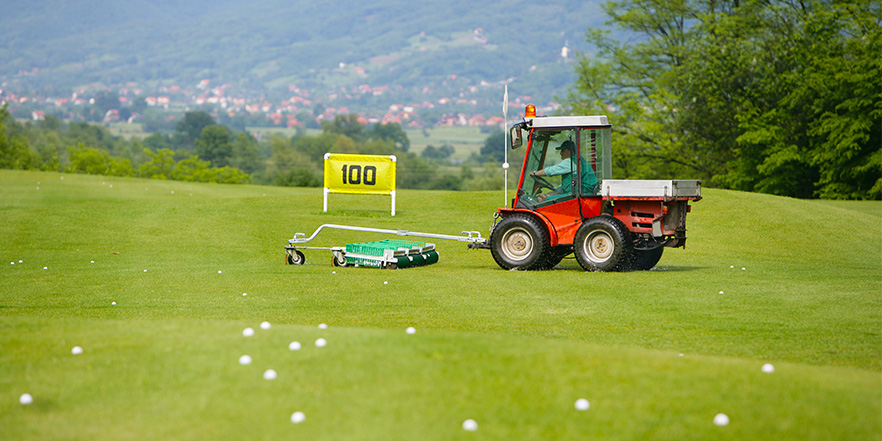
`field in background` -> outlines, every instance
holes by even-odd
[[[332,195],[329,213],[321,213],[321,189],[218,185],[46,173],[0,171],[3,246],[0,250],[0,421],[4,439],[380,439],[384,440],[537,439],[806,440],[879,439],[882,429],[882,350],[880,327],[882,280],[882,204],[809,201],[708,189],[689,215],[688,248],[666,251],[656,271],[621,273],[585,273],[570,259],[551,272],[515,272],[499,270],[488,251],[471,251],[458,242],[437,242],[441,260],[435,265],[398,271],[332,267],[330,251],[306,250],[307,266],[285,266],[283,247],[296,231],[309,234],[323,222],[455,234],[463,230],[488,231],[501,192],[457,192],[399,191],[397,217],[388,217],[389,197]],[[314,245],[327,246],[386,238],[380,235],[328,232]],[[711,422],[717,413],[727,413],[731,424],[720,428]],[[480,425],[474,434],[460,427],[469,417]],[[590,400],[589,411],[574,410],[577,398]],[[275,369],[279,378],[268,382],[261,377],[266,369]],[[23,392],[35,397],[31,406],[17,404]],[[300,425],[289,420],[295,410],[307,415]],[[245,353],[254,359],[250,366],[237,363]],[[253,338],[241,336],[246,326],[257,330]],[[774,364],[774,374],[760,372],[764,363]],[[299,352],[287,349],[292,340],[303,344]],[[319,337],[328,341],[323,349],[312,344]]]

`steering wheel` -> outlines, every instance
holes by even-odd
[[[535,180],[541,184],[541,186],[550,190],[555,190],[556,187],[547,181],[544,177],[536,175],[532,175],[532,176]]]

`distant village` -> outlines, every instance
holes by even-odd
[[[106,110],[103,115],[94,115],[88,120],[105,123],[120,122],[136,123],[143,118],[142,112],[152,108],[168,113],[168,120],[175,120],[186,111],[211,108],[216,118],[220,113],[231,118],[241,115],[264,120],[265,124],[259,125],[291,128],[320,126],[322,121],[333,120],[338,115],[357,115],[360,123],[366,125],[396,123],[405,128],[416,128],[446,126],[503,127],[505,122],[502,116],[502,95],[497,103],[479,103],[476,99],[443,97],[432,101],[394,104],[375,111],[353,111],[346,103],[365,95],[376,97],[390,93],[390,86],[373,86],[362,84],[351,89],[323,95],[317,100],[312,91],[302,89],[295,85],[288,85],[289,97],[273,101],[262,95],[249,96],[239,93],[231,93],[232,84],[213,85],[206,79],[191,87],[174,85],[147,92],[132,82],[114,91],[119,98],[119,108]],[[41,120],[49,113],[70,120],[86,120],[83,110],[89,108],[94,111],[98,91],[82,89],[67,96],[54,97],[21,95],[8,90],[0,89],[0,104],[7,103],[14,117]],[[510,100],[511,118],[530,100],[530,96],[514,96]],[[419,116],[427,109],[433,110],[434,121],[425,121]],[[497,109],[498,115],[489,116],[477,110],[491,106]],[[550,109],[556,108],[557,103],[548,103],[539,107]],[[29,109],[30,115],[20,114],[23,109]],[[471,108],[474,112],[462,111]],[[131,109],[123,113],[120,109]]]

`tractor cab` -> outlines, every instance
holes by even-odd
[[[611,128],[605,116],[547,117],[537,118],[533,116],[511,127],[512,148],[518,148],[526,144],[525,158],[513,207],[531,210],[586,197],[599,198],[601,180],[611,178],[610,154],[611,148]]]

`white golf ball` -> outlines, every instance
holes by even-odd
[[[10,262],[11,265],[15,265],[15,262]]]
[[[320,323],[318,326],[319,329],[327,329],[328,327],[328,325],[324,323]]]
[[[145,273],[149,271],[146,269],[144,269],[143,272],[145,272]]]
[[[301,422],[305,421],[305,415],[304,413],[300,411],[296,411],[291,415],[291,419],[292,423],[297,424],[301,423]]]
[[[49,268],[47,267],[42,268],[45,270],[46,270]],[[145,271],[146,273],[146,270]]]
[[[74,355],[78,355],[83,353],[83,348],[79,346],[74,346],[71,351],[72,354]]]
[[[277,374],[273,369],[269,369],[264,372],[263,377],[266,380],[273,380],[277,378]]]
[[[239,364],[243,365],[247,365],[251,363],[252,362],[252,358],[248,355],[244,355],[239,358]]]
[[[762,372],[767,373],[774,373],[775,371],[774,365],[767,363],[762,366]]]
[[[296,341],[292,341],[288,346],[289,350],[299,350],[301,349],[301,345],[300,343]]]
[[[263,321],[260,325],[260,328],[266,330],[271,328],[271,324],[267,321]]]
[[[729,418],[726,414],[722,413],[719,413],[714,417],[713,422],[715,425],[720,426],[725,426],[729,424]]]
[[[247,296],[247,293],[243,293],[242,296]]]
[[[406,328],[406,333],[409,334],[414,334],[416,333],[416,329],[413,327],[410,327]]]
[[[117,304],[114,300],[112,303],[113,307],[114,306]]]
[[[252,336],[254,335],[254,331],[253,329],[249,327],[250,328],[245,328],[242,332],[243,336],[248,337]]]
[[[94,260],[93,259],[90,263],[94,264]]]
[[[220,270],[219,269],[218,274],[221,274],[223,272]]]
[[[19,260],[18,263],[23,263],[23,260]]]
[[[25,393],[21,395],[19,400],[20,404],[24,405],[28,405],[33,403],[33,398],[29,393]]]
[[[581,398],[575,401],[575,408],[578,410],[582,411],[590,409],[590,405],[589,401],[583,398]]]
[[[462,424],[463,429],[467,431],[474,431],[478,429],[478,425],[476,421],[472,419],[466,419]]]
[[[745,270],[747,269],[744,267],[741,268],[743,272]]]
[[[318,338],[315,342],[315,346],[318,347],[325,347],[327,343],[325,339],[323,338]]]
[[[383,283],[384,285],[388,285],[388,281],[384,281]]]
[[[719,294],[722,295],[724,294],[724,291],[721,290],[720,292],[719,290]]]

